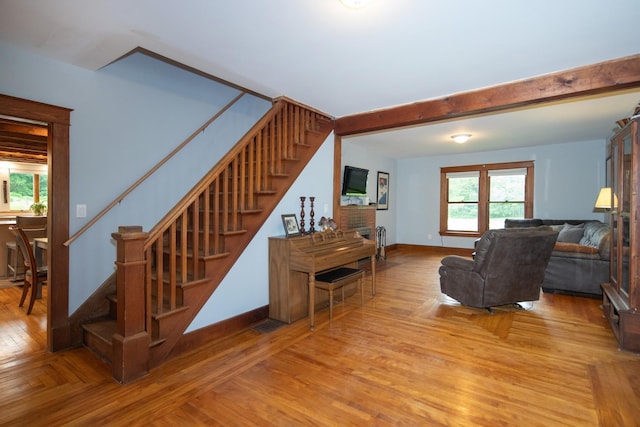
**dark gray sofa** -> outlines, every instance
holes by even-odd
[[[542,287],[544,292],[554,292],[596,297],[602,296],[601,284],[609,280],[610,237],[611,233],[609,225],[597,220],[565,220],[543,219],[505,219],[505,228],[524,227],[537,227],[543,225],[548,225],[560,232],[545,273],[545,277]]]

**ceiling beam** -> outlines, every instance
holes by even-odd
[[[439,99],[420,101],[409,104],[336,118],[334,133],[339,136],[344,136],[391,129],[495,112],[549,102],[593,95],[640,87],[640,54],[626,57],[500,85],[456,94]]]

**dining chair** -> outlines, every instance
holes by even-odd
[[[30,314],[38,294],[38,292],[42,285],[46,283],[48,274],[48,270],[46,266],[38,266],[35,259],[34,251],[24,230],[16,226],[8,228],[16,237],[17,244],[20,251],[23,256],[24,264],[24,284],[19,306],[22,307],[26,298],[29,289],[31,289],[31,294],[27,314]]]
[[[37,237],[46,237],[47,217],[45,216],[36,216],[16,215],[16,226],[25,230],[25,232],[30,242]],[[7,275],[12,276],[12,280],[15,281],[22,280],[23,273],[23,259],[20,253],[15,240],[6,242],[7,256]]]

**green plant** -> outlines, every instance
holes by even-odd
[[[47,210],[47,208],[46,204],[39,202],[35,203],[34,203],[30,206],[30,210],[37,216],[41,216],[45,214]]]

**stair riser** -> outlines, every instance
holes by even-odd
[[[171,292],[170,289],[170,284],[167,282],[163,282],[162,286],[164,303],[163,306],[165,308],[169,308],[169,301]],[[183,296],[183,291],[181,286],[177,285],[176,288],[176,306],[182,306],[184,301]],[[157,299],[157,290],[158,288],[155,280],[151,282],[153,287],[152,290],[152,297],[154,300]],[[155,308],[156,304],[155,301],[152,303]]]
[[[190,280],[194,277],[193,266],[194,263],[192,255],[187,255],[187,265],[185,270],[186,272],[186,277]],[[170,266],[171,256],[167,251],[163,255],[163,271],[168,273]],[[182,277],[183,270],[182,265],[182,257],[183,256],[179,255],[176,261],[176,277],[180,280],[179,278]],[[202,263],[199,259],[198,264],[198,273],[197,277],[201,277],[204,271],[203,268]],[[155,262],[152,266],[152,270],[155,271],[157,270]]]
[[[175,332],[176,328],[180,328],[184,323],[189,315],[187,310],[183,311],[177,311],[165,317],[153,318],[152,332],[151,336],[153,340],[163,339]]]
[[[105,362],[110,364],[113,358],[113,351],[111,343],[106,341],[90,332],[85,330],[83,338],[84,345]]]
[[[113,319],[116,319],[117,317],[117,300],[113,299],[109,299],[109,312],[108,316]]]

